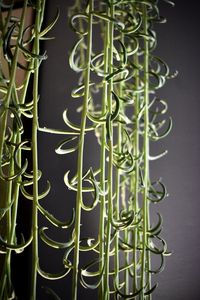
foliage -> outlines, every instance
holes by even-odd
[[[30,299],[36,299],[37,273],[50,281],[72,275],[72,299],[77,299],[79,281],[85,289],[98,289],[98,299],[150,299],[157,285],[152,283],[152,274],[160,273],[164,269],[165,257],[170,255],[165,241],[161,236],[163,219],[159,213],[157,223],[151,224],[150,203],[157,204],[167,196],[166,188],[161,179],[151,180],[149,162],[163,157],[167,151],[154,156],[150,154],[150,143],[162,140],[172,129],[172,118],[163,118],[168,110],[167,102],[157,96],[157,90],[163,86],[167,80],[176,74],[170,74],[167,64],[160,58],[153,54],[157,42],[154,24],[166,22],[159,14],[158,1],[154,0],[102,0],[76,1],[69,11],[70,25],[78,37],[69,57],[69,65],[79,76],[78,85],[72,92],[73,101],[80,102],[77,112],[80,116],[80,126],[71,122],[68,110],[63,111],[63,120],[67,127],[66,131],[39,127],[38,121],[39,81],[39,67],[47,55],[40,52],[40,40],[49,39],[45,36],[55,24],[59,16],[59,11],[52,22],[43,30],[42,25],[45,8],[45,0],[30,1],[25,0],[20,18],[12,17],[13,6],[0,3],[1,48],[4,63],[0,70],[0,146],[1,222],[6,229],[0,236],[0,249],[3,256],[3,268],[1,274],[0,299],[14,298],[14,290],[11,280],[11,255],[13,251],[20,254],[28,245],[32,244],[32,267]],[[66,170],[64,181],[67,189],[74,191],[76,201],[71,220],[64,222],[60,221],[44,208],[40,201],[48,195],[51,186],[48,181],[46,190],[39,194],[38,186],[42,173],[38,168],[38,131],[68,136],[56,146],[56,153],[60,155],[70,155],[77,152],[77,169],[74,176],[72,170]],[[38,242],[39,238],[50,247],[65,250],[63,261],[63,270],[57,274],[51,274],[41,269],[38,254]],[[32,201],[32,229],[30,237],[19,242],[16,233],[16,223],[18,211],[18,204],[22,197]],[[47,226],[38,229],[38,216],[40,212],[49,222],[57,227],[72,231],[70,239],[62,243],[49,238]],[[98,237],[81,237],[82,212],[98,211]],[[88,136],[99,143],[99,166],[96,170],[92,164],[89,169],[85,169],[85,143]],[[26,12],[29,6],[35,11],[34,25],[25,26]],[[80,267],[79,261],[82,252],[87,252],[89,261],[85,267]],[[25,124],[29,123],[32,128],[31,138],[26,138]],[[161,264],[155,268],[152,262],[152,256],[158,256]],[[55,298],[60,299],[50,288],[46,288],[46,292]],[[23,81],[18,83],[19,70],[24,70]],[[165,2],[173,4],[170,0]],[[6,14],[1,12],[6,9]],[[91,262],[90,257],[95,257]]]

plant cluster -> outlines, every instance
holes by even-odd
[[[1,57],[0,74],[0,167],[1,208],[0,210],[1,226],[0,246],[1,260],[1,270],[0,299],[11,299],[15,298],[15,294],[12,282],[11,258],[12,252],[20,253],[30,244],[32,244],[32,262],[31,289],[30,294],[32,299],[35,299],[36,289],[36,276],[38,268],[38,211],[45,212],[39,205],[39,200],[43,198],[48,194],[50,187],[49,183],[46,191],[39,195],[38,190],[38,182],[42,174],[38,169],[38,149],[37,144],[38,122],[38,108],[39,94],[38,90],[39,76],[39,68],[42,61],[47,58],[46,53],[40,55],[40,41],[44,39],[49,30],[53,27],[57,20],[58,16],[45,29],[41,29],[42,27],[45,5],[45,1],[31,1],[25,0],[19,17],[14,15],[14,1],[7,5],[0,1],[0,33],[1,37],[0,44]],[[24,236],[19,237],[16,233],[16,228],[18,213],[19,201],[23,201],[22,196],[32,201],[32,229],[30,237],[25,241]],[[28,11],[32,9],[34,13],[34,23],[26,26]],[[31,127],[31,134],[27,137],[26,127]],[[31,151],[31,155],[26,154]]]
[[[78,37],[69,57],[69,65],[78,75],[78,85],[71,93],[73,100],[80,103],[77,110],[80,117],[80,124],[74,124],[67,109],[63,113],[63,120],[67,127],[66,131],[38,127],[38,108],[39,94],[38,85],[40,64],[46,57],[46,53],[40,54],[40,42],[55,24],[58,18],[59,12],[50,25],[42,29],[45,4],[44,0],[31,1],[25,0],[20,19],[12,16],[12,6],[8,6],[6,15],[0,14],[1,48],[6,66],[0,68],[0,147],[1,221],[6,230],[1,233],[0,249],[4,258],[1,278],[0,299],[6,299],[12,296],[14,292],[11,281],[11,257],[12,251],[19,253],[32,244],[32,253],[31,300],[36,298],[37,273],[47,279],[54,280],[62,278],[68,274],[72,277],[72,299],[76,299],[80,282],[85,289],[98,289],[98,299],[150,299],[157,285],[152,283],[152,274],[157,274],[163,270],[166,256],[170,255],[166,242],[161,236],[163,219],[159,213],[157,222],[152,225],[150,213],[150,203],[157,204],[167,196],[167,191],[161,179],[151,179],[149,163],[164,156],[167,151],[154,156],[150,154],[150,142],[157,142],[167,136],[172,127],[172,119],[165,116],[168,107],[166,101],[157,96],[157,90],[163,86],[168,78],[172,78],[167,65],[162,59],[153,54],[157,42],[154,24],[166,22],[160,15],[157,0],[94,0],[84,1],[76,0],[74,6],[69,9],[70,26]],[[50,188],[49,181],[45,191],[39,195],[38,186],[42,174],[38,167],[38,150],[37,139],[38,131],[67,135],[56,147],[56,153],[60,155],[77,155],[77,170],[67,170],[64,179],[67,189],[74,191],[75,199],[75,207],[70,222],[61,222],[43,207],[40,200],[48,195]],[[57,249],[64,249],[63,270],[60,274],[52,274],[42,270],[39,265],[38,244],[39,238],[50,247]],[[32,201],[32,229],[30,238],[19,243],[16,234],[16,225],[18,206],[21,196]],[[49,237],[47,227],[38,228],[38,213],[42,214],[49,222],[59,228],[71,230],[71,238],[63,243],[56,241]],[[82,216],[83,212],[89,214],[93,211],[97,212],[98,222],[98,237],[83,237],[81,233]],[[99,150],[98,169],[91,165],[89,169],[85,169],[85,143],[88,138],[97,141]],[[27,6],[33,7],[35,14],[34,25],[24,26]],[[32,135],[28,139],[24,137],[24,122],[29,122],[32,127]],[[86,266],[79,266],[82,251],[92,258]],[[18,69],[24,70],[23,83],[17,84]],[[159,258],[159,266],[153,266],[152,255]],[[27,92],[32,87],[32,100]],[[27,151],[31,153],[31,158],[26,158]],[[50,288],[48,292],[58,298]],[[0,1],[0,8],[6,8]]]

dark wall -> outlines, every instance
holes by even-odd
[[[167,17],[167,24],[157,25],[158,41],[158,46],[156,53],[166,61],[170,67],[172,72],[178,69],[179,75],[176,79],[168,81],[165,87],[159,91],[159,95],[168,100],[170,114],[173,118],[173,129],[171,133],[162,143],[164,149],[168,149],[169,154],[158,162],[152,163],[152,172],[163,177],[170,195],[165,201],[156,208],[162,214],[164,221],[164,237],[168,243],[169,249],[173,250],[173,255],[167,259],[165,271],[156,278],[160,284],[154,295],[154,300],[180,300],[197,299],[200,294],[199,278],[200,248],[199,236],[200,232],[199,204],[200,152],[200,126],[199,113],[200,109],[199,92],[199,71],[200,65],[199,61],[200,45],[198,20],[199,16],[198,1],[191,1],[190,7],[187,1],[176,0],[176,5],[173,9],[165,3],[160,4],[161,14]],[[44,47],[48,53],[48,61],[43,63],[40,86],[41,91],[40,104],[40,126],[59,128],[65,128],[62,118],[62,111],[67,107],[72,107],[70,91],[75,85],[76,76],[69,69],[67,58],[68,53],[76,39],[75,34],[71,33],[67,21],[67,8],[74,1],[56,1],[48,1],[46,23],[53,18],[57,6],[61,7],[59,20],[52,33],[57,39],[45,43]],[[73,205],[74,195],[67,193],[63,183],[63,176],[66,171],[75,167],[75,158],[68,158],[58,157],[54,152],[55,145],[60,141],[60,137],[52,137],[47,134],[40,134],[40,166],[43,171],[44,179],[52,180],[52,189],[51,193],[46,201],[47,205],[55,214],[63,219],[70,216],[70,211]],[[47,249],[41,244],[41,265],[48,271],[60,271],[62,255]],[[69,286],[71,282],[70,276],[66,281],[50,284],[62,299],[69,299]],[[96,226],[93,216],[87,220],[90,227]],[[64,240],[66,232],[59,233],[60,240]],[[88,148],[88,155],[92,156],[95,152]],[[96,294],[91,293],[91,299],[96,299]],[[45,281],[41,280],[41,285],[49,285]],[[85,299],[86,295],[82,294],[81,299]],[[38,296],[44,300],[44,296]]]

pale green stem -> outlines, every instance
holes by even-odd
[[[139,156],[139,121],[137,115],[138,117],[139,109],[139,95],[136,95],[135,100],[134,111],[135,121],[135,125],[134,142],[133,140],[134,146],[134,154],[136,158],[140,157]],[[132,182],[134,191],[133,208],[134,213],[137,214],[138,210],[138,193],[139,173],[139,164],[138,159],[135,160],[135,171],[133,174]],[[133,292],[136,292],[137,288],[137,243],[138,231],[136,226],[133,230],[133,253],[134,267],[133,288]],[[137,69],[136,74],[135,83],[137,91],[137,89],[139,85],[139,72]],[[136,53],[135,58],[135,64],[138,65],[138,57]]]
[[[6,256],[6,263],[7,281],[7,287],[8,293],[10,296],[12,292],[11,275],[11,250],[8,250]],[[7,235],[8,243],[11,243],[12,241],[12,218],[11,209],[9,209],[7,215]],[[7,200],[8,205],[11,203],[12,199],[12,195],[14,182],[13,181],[9,181],[8,185]],[[14,160],[12,157],[9,168],[9,175],[12,175],[14,172]],[[16,140],[16,134],[14,134],[12,142],[13,141],[15,144]],[[11,154],[13,158],[14,152],[14,147],[12,147]]]
[[[121,172],[119,168],[116,168],[116,181],[115,185],[116,191],[115,213],[117,220],[119,217],[119,209],[120,191],[120,183],[121,176],[120,174]],[[115,240],[115,279],[117,287],[119,286],[119,242],[119,232],[117,232]],[[123,133],[122,126],[122,125],[119,121],[118,126],[118,138],[117,152],[121,154],[122,148]],[[123,97],[123,88],[124,84],[125,83],[121,82],[119,84],[119,97]],[[121,34],[121,41],[124,42],[124,36],[125,35]],[[122,111],[126,108],[122,107],[121,110]],[[123,59],[122,56],[121,59]],[[123,105],[122,103],[121,106]]]
[[[81,121],[81,127],[79,139],[78,162],[78,170],[77,178],[78,182],[77,185],[76,206],[76,210],[75,233],[75,245],[74,254],[73,271],[72,294],[72,299],[75,300],[77,299],[78,279],[79,255],[80,232],[81,220],[81,210],[82,196],[83,198],[82,191],[82,185],[83,169],[84,147],[85,132],[86,122],[87,107],[90,91],[89,87],[90,79],[90,69],[92,49],[92,16],[91,12],[93,9],[93,0],[89,0],[89,20],[88,29],[87,52],[87,56],[86,60],[87,64],[87,68],[85,72],[85,84],[84,97],[82,114]]]
[[[33,170],[33,196],[32,219],[32,231],[33,236],[32,247],[32,271],[31,278],[30,299],[35,300],[36,298],[37,271],[38,259],[38,207],[37,209],[38,203],[38,131],[37,127],[38,123],[38,95],[39,73],[39,62],[37,58],[34,65],[35,68],[33,86],[33,110],[32,133],[32,148]],[[41,20],[43,13],[45,5],[45,0],[38,0],[37,3],[36,13],[35,26],[35,37],[34,50],[35,54],[39,55],[40,48],[39,45],[39,35]]]
[[[125,179],[124,177],[122,182],[121,189],[121,197],[122,209],[125,210],[126,210],[127,207],[126,202],[126,188]],[[127,291],[127,273],[125,269],[124,276],[125,287],[124,285],[125,294]],[[126,253],[124,253],[124,265],[126,265],[127,259]],[[125,230],[124,233],[124,241],[127,242],[127,235]],[[126,176],[125,174],[124,176]]]
[[[122,208],[124,211],[128,209],[126,199],[126,190],[125,177],[121,185],[121,194]],[[125,294],[128,294],[129,292],[129,274],[128,270],[125,270],[124,275],[124,290]],[[125,251],[124,256],[124,265],[127,266],[129,261],[129,256]],[[124,240],[127,244],[128,242],[128,229],[124,230]]]
[[[110,252],[110,248],[111,228],[111,224],[113,209],[112,199],[113,191],[113,136],[112,127],[111,125],[110,139],[108,140],[109,154],[108,175],[108,188],[109,186],[108,195],[107,217],[106,243],[105,256],[105,277],[104,292],[104,296],[105,300],[109,300],[110,299],[109,286],[109,274]],[[113,22],[110,22],[109,31],[109,66],[108,71],[109,69],[109,74],[112,74],[113,70],[113,56],[114,26]],[[112,77],[109,81],[108,88],[108,101],[107,106],[108,104],[108,109],[110,116],[112,113],[112,93],[111,93],[113,89],[113,80]],[[114,19],[114,7],[111,0],[110,9],[110,17]]]
[[[144,102],[145,106],[144,117],[144,147],[143,145],[144,151],[144,183],[143,206],[142,210],[143,212],[143,232],[142,249],[142,253],[141,276],[141,287],[143,287],[143,290],[141,294],[141,300],[145,299],[144,290],[146,283],[147,278],[146,277],[147,269],[146,271],[147,265],[147,254],[146,256],[147,248],[147,241],[148,221],[149,207],[148,203],[149,175],[149,112],[148,108],[149,102],[149,77],[148,73],[149,69],[149,43],[147,39],[144,39]],[[148,31],[147,10],[146,5],[144,5],[143,10],[143,18],[144,30],[144,34],[148,35]]]
[[[99,248],[100,254],[99,253],[100,258],[100,270],[102,270],[104,266],[104,262],[105,240],[105,206],[105,195],[100,196],[100,217],[99,228],[100,246],[100,250]],[[106,129],[105,124],[102,124],[101,147],[100,167],[101,171],[100,176],[100,181],[101,191],[105,191],[105,175],[106,153],[106,149],[105,145],[106,135]],[[105,29],[104,53],[104,74],[108,74],[108,51],[109,27],[108,22],[106,22]],[[102,107],[102,114],[103,116],[106,111],[106,101],[108,84],[106,80],[104,80],[103,83]],[[105,276],[103,276],[102,279],[100,286],[99,285],[98,298],[99,300],[103,299],[104,291],[104,284]]]
[[[4,283],[1,286],[0,293],[1,295],[5,294],[5,288],[6,290],[6,294],[10,296],[11,296],[12,292],[11,275],[11,270],[10,266],[11,260],[11,251],[12,250],[8,249],[5,257],[5,261],[3,269],[1,281]],[[7,230],[6,228],[6,233],[7,243],[11,243],[12,238],[11,236],[12,232],[11,229],[12,221],[11,212],[11,208],[7,211],[6,218],[6,224]],[[10,204],[12,200],[12,195],[13,181],[9,181],[7,185],[7,190],[6,194],[7,198],[7,205],[11,205]],[[11,162],[10,162],[8,175],[10,176],[13,175],[14,171],[14,159],[11,159]],[[12,141],[14,144],[16,141],[16,134],[14,134]],[[14,151],[14,147],[12,147],[11,150],[11,155],[13,158]]]
[[[115,185],[116,193],[115,210],[115,214],[117,220],[119,217],[119,208],[120,190],[120,177],[121,179],[120,172],[120,171],[117,167],[116,172],[116,176]],[[116,233],[115,242],[115,281],[118,288],[119,282],[119,244],[118,246],[119,240],[119,232]],[[118,123],[118,145],[117,150],[119,154],[121,152],[122,132],[122,127],[121,123]],[[121,91],[121,88],[120,89]],[[121,96],[121,93],[120,94]]]
[[[15,79],[17,67],[17,63],[19,51],[19,49],[18,45],[16,45],[13,59],[11,69],[10,80],[8,86],[8,91],[6,95],[6,97],[4,101],[4,106],[7,108],[9,107],[10,102],[13,88],[15,84]],[[2,156],[3,152],[3,148],[6,130],[8,113],[8,111],[6,108],[6,110],[3,116],[2,117],[1,126],[0,145],[0,159]],[[21,19],[19,32],[18,39],[19,41],[21,38],[23,33],[24,23],[26,11],[27,4],[28,0],[25,0]]]
[[[13,60],[11,65],[10,78],[7,94],[4,102],[6,107],[8,108],[11,100],[12,92],[15,86],[15,80],[17,67],[17,63],[19,51],[18,45],[16,45]],[[3,283],[1,286],[0,295],[3,295],[3,291],[6,283],[7,287],[7,294],[11,294],[12,290],[11,279],[11,271],[10,267],[11,261],[11,250],[8,250],[6,256],[4,270],[2,274],[4,278],[2,281]],[[0,158],[2,157],[3,151],[4,140],[6,132],[7,126],[8,111],[6,110],[2,118],[1,123],[0,147]],[[7,213],[7,219],[6,223],[7,229],[7,237],[8,243],[12,243],[13,238],[13,234],[12,230],[13,226],[13,221],[11,213],[11,209],[9,209]],[[20,23],[19,33],[18,36],[18,40],[20,40],[22,36],[23,31],[27,5],[28,0],[25,0],[23,8]],[[7,188],[7,202],[6,206],[9,206],[12,200],[12,193],[13,181],[9,181]],[[14,171],[14,161],[13,157],[14,151],[14,147],[11,151],[11,155],[12,159],[9,168],[9,175],[13,175]],[[15,144],[17,137],[15,133],[13,137],[13,141]],[[8,14],[8,19],[10,14]],[[13,208],[15,208],[15,203]],[[16,224],[16,219],[15,222]]]

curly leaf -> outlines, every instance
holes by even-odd
[[[169,123],[167,128],[164,133],[163,133],[159,135],[160,134],[154,134],[156,135],[151,134],[149,137],[154,141],[157,141],[161,139],[166,137],[168,135],[172,128],[172,119],[170,116],[169,121]]]
[[[3,52],[5,59],[9,62],[11,62],[13,56],[12,52],[10,48],[11,38],[14,31],[17,26],[17,23],[13,23],[7,31],[3,41]]]
[[[112,92],[112,96],[113,94],[116,104],[115,110],[112,114],[111,117],[111,121],[113,121],[118,117],[120,108],[120,102],[119,98],[116,94],[116,92],[115,94],[113,90]]]
[[[113,82],[116,83],[121,81],[125,81],[123,80],[127,79],[129,72],[129,70],[124,68],[118,68],[117,70],[107,76],[106,75],[106,79],[105,77],[106,81],[111,81],[109,80],[113,79]]]
[[[134,220],[134,216],[135,216],[133,211],[126,212],[122,211],[121,211],[120,215],[120,219],[119,220],[115,220],[112,215],[111,222],[112,226],[118,230],[122,230],[125,229],[131,225],[132,225],[132,224]]]
[[[82,71],[86,70],[87,66],[81,67],[78,66],[77,63],[79,60],[76,60],[75,62],[75,56],[78,48],[81,44],[83,40],[83,36],[80,40],[78,40],[74,46],[71,52],[69,59],[69,64],[72,70],[78,73],[78,72],[82,72]]]
[[[99,189],[97,183],[94,179],[87,179],[84,181],[86,181],[90,182],[93,188],[94,195],[93,199],[94,198],[92,203],[91,205],[87,205],[81,201],[81,205],[82,209],[86,211],[90,211],[94,209],[97,205],[99,201]]]
[[[81,279],[80,281],[83,286],[83,287],[91,289],[95,289],[99,286],[102,281],[104,269],[104,266],[102,269],[95,272],[93,271],[89,271],[90,268],[97,265],[99,268],[99,262],[102,260],[98,259],[95,259],[95,260],[91,262],[83,268],[81,270]],[[96,282],[92,284],[86,283],[84,277],[97,277],[97,276],[99,277],[97,281]]]
[[[143,287],[136,291],[135,293],[125,294],[120,291],[116,285],[115,284],[116,295],[120,295],[123,299],[135,299],[135,297],[141,293],[143,289]]]
[[[32,234],[30,237],[25,243],[24,239],[22,234],[22,238],[23,242],[20,245],[10,244],[4,241],[4,240],[0,235],[0,250],[5,253],[8,251],[6,250],[13,250],[17,253],[21,253],[32,241]]]
[[[158,223],[153,227],[151,227],[148,231],[148,233],[150,236],[155,235],[153,236],[157,235],[158,232],[159,234],[162,228],[163,220],[162,216],[158,213],[157,213],[159,220],[158,218]]]
[[[156,247],[152,240],[151,239],[148,246],[147,244],[147,250],[148,250],[153,253],[156,254],[164,254],[167,250],[167,246],[166,241],[158,236],[155,236],[155,238],[156,238],[161,241],[161,242],[163,246],[163,247],[159,249],[160,248]]]
[[[83,96],[84,96],[85,92],[85,85],[83,84],[81,85],[80,85],[76,88],[72,90],[71,96],[74,98],[79,98]],[[90,84],[89,82],[89,87],[93,86],[96,84],[92,82]]]
[[[72,215],[72,216],[70,220],[71,221],[66,222],[62,222],[60,221],[51,214],[38,203],[37,206],[39,210],[45,217],[47,219],[51,222],[54,226],[62,228],[70,228],[74,222],[75,218],[75,213],[73,208]]]
[[[78,18],[79,21],[80,18],[84,20],[84,19],[88,21],[89,16],[87,14],[79,13],[77,14],[76,14],[72,16],[71,15],[70,21],[70,25],[73,30],[77,33],[81,35],[87,35],[88,33],[87,29],[86,31],[84,31],[82,29],[82,31],[76,28],[75,22]]]
[[[165,150],[165,151],[155,156],[153,156],[149,155],[149,160],[156,160],[161,158],[167,154],[168,152],[168,150]]]
[[[98,239],[95,243],[91,243],[96,239],[92,238],[87,238],[85,239],[81,239],[80,242],[80,251],[85,252],[93,250],[96,252],[99,252],[95,250],[97,249],[95,248],[97,248],[99,244],[99,240]],[[85,241],[87,242],[87,246],[85,246],[81,245],[81,241],[82,242]]]
[[[74,130],[78,131],[79,132],[81,131],[80,126],[74,124],[70,121],[69,120],[67,116],[67,114],[68,110],[66,110],[68,109],[64,110],[63,115],[63,119],[66,125]],[[97,127],[95,126],[90,126],[92,127],[85,128],[86,133],[87,131],[91,131],[95,129]]]
[[[49,181],[47,181],[47,187],[45,191],[38,195],[38,200],[40,200],[44,198],[49,194],[51,187],[51,185]],[[33,200],[34,198],[34,196],[28,193],[25,189],[24,185],[22,184],[20,187],[21,192],[25,198],[27,198],[29,200]]]
[[[100,19],[108,22],[112,22],[113,23],[119,27],[123,30],[125,27],[125,25],[120,21],[119,21],[116,19],[109,16],[104,13],[100,13],[93,11],[92,10],[91,14],[96,17]]]
[[[167,191],[165,186],[161,181],[157,181],[159,182],[154,183],[150,186],[149,193],[148,198],[147,196],[148,200],[149,200],[154,203],[157,203],[163,200],[167,195]],[[161,190],[157,190],[154,188],[154,184],[159,185],[161,188]]]
[[[60,15],[60,10],[57,8],[56,16],[55,17],[51,23],[43,30],[39,33],[39,36],[40,38],[45,36],[55,25],[57,22]]]
[[[69,247],[74,243],[74,239],[73,239],[68,242],[64,243],[58,242],[50,238],[46,235],[44,231],[45,231],[49,228],[47,227],[42,227],[39,231],[40,236],[43,241],[44,242],[48,245],[53,248],[60,249],[65,249]]]
[[[150,290],[146,291],[145,291],[144,295],[147,296],[153,293],[153,291],[157,288],[158,284],[157,282]]]
[[[15,125],[16,125],[20,133],[22,134],[24,130],[23,128],[23,124],[21,119],[18,113],[15,108],[11,107],[9,107],[9,109],[11,113],[11,118],[14,118]]]
[[[70,271],[70,269],[65,269],[59,273],[54,273],[56,274],[49,273],[42,270],[39,265],[39,261],[37,267],[37,269],[38,273],[44,278],[50,280],[56,280],[64,278]]]
[[[75,182],[72,178],[71,182],[68,177],[69,177],[69,175],[70,171],[67,171],[64,177],[64,181],[66,186],[67,186],[69,190],[77,191],[77,182]],[[86,193],[89,192],[94,192],[95,194],[95,190],[94,183],[92,183],[92,185],[93,187],[82,187],[82,191]],[[87,181],[89,180],[84,180]]]
[[[160,273],[164,270],[165,266],[165,259],[163,254],[160,254],[161,260],[160,266],[156,269],[154,270],[150,269],[152,270],[148,270],[148,272],[152,274],[156,274]]]
[[[7,212],[12,206],[14,202],[14,196],[13,199],[9,204],[7,207],[1,208],[0,209],[0,221],[2,219]]]
[[[12,175],[8,175],[8,176],[4,174],[3,170],[0,167],[0,178],[3,180],[7,181],[11,181],[18,178],[20,176],[25,172],[28,166],[28,160],[26,159],[24,164],[21,168],[21,169],[16,172],[16,173]]]
[[[75,146],[71,148],[65,149],[67,148],[63,148],[63,146],[64,146],[68,143],[69,143],[74,140],[78,138],[76,137],[72,137],[70,138],[64,139],[64,140],[60,142],[55,150],[56,153],[59,154],[68,154],[74,152],[78,149],[78,145]]]

